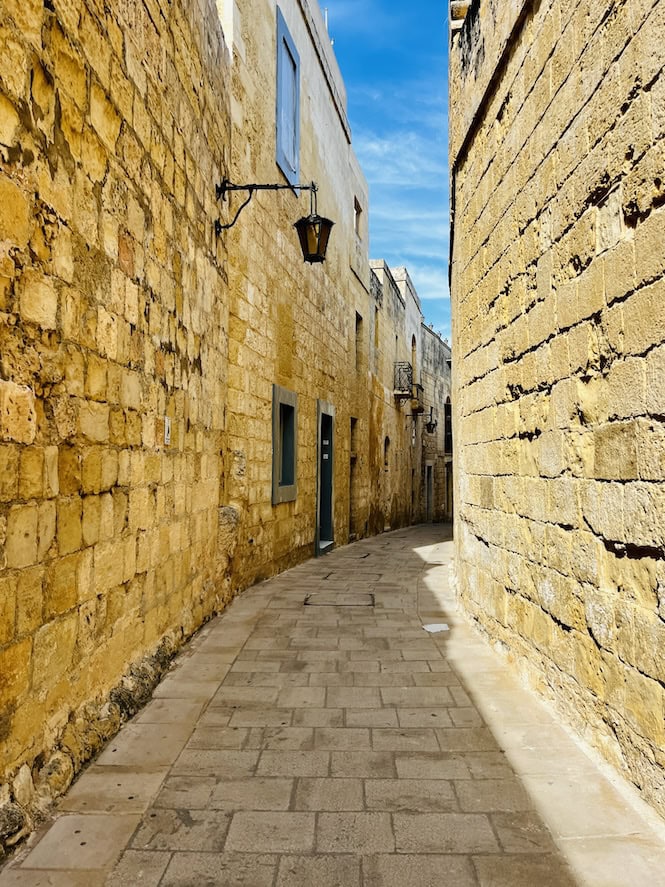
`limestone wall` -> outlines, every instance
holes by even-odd
[[[224,298],[223,250],[212,232],[217,213],[212,186],[227,161],[230,130],[229,57],[212,3],[113,3],[56,0],[51,4],[8,0],[0,7],[0,440],[0,780],[25,765],[21,786],[33,778],[46,796],[45,755],[61,742],[70,753],[62,783],[98,745],[117,713],[88,712],[86,750],[67,744],[67,719],[87,702],[104,701],[130,665],[153,653],[166,635],[176,640],[192,631],[221,603],[225,591],[218,578],[217,537],[221,439],[226,403],[227,306]],[[165,442],[165,418],[171,422],[170,443]]]
[[[665,310],[664,291],[665,4],[656,0],[539,0],[510,4],[473,2],[462,30],[453,38],[450,69],[451,152],[454,238],[452,274],[457,492],[457,549],[460,592],[465,605],[489,636],[501,642],[537,687],[553,699],[569,721],[633,780],[659,809],[665,812],[665,621]]]

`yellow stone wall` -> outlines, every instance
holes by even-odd
[[[212,233],[216,210],[212,185],[226,161],[230,142],[230,79],[228,53],[219,27],[210,28],[188,2],[172,4],[54,0],[53,4],[8,0],[0,8],[0,536],[0,780],[59,745],[70,715],[92,700],[104,700],[131,664],[154,652],[166,634],[176,639],[189,634],[222,603],[225,588],[218,583],[217,520],[226,394],[228,317],[223,252]],[[171,420],[171,444],[165,445],[165,416]],[[203,4],[210,18],[216,15],[213,4]]]
[[[651,802],[664,812],[665,764],[665,292],[665,178],[665,4],[656,0],[547,0],[500,4],[474,1],[462,29],[453,36],[450,66],[453,221],[452,280],[457,498],[457,565],[459,589],[466,608],[580,732],[636,783]]]

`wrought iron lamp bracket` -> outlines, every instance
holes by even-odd
[[[297,192],[303,190],[310,190],[311,198],[310,214],[314,215],[317,211],[317,203],[316,196],[318,188],[314,181],[308,184],[268,184],[252,183],[239,185],[232,182],[225,177],[216,187],[216,199],[225,201],[229,192],[243,191],[247,192],[248,196],[239,207],[231,223],[223,224],[218,220],[215,221],[215,232],[218,237],[223,230],[227,230],[233,227],[237,221],[242,211],[250,202],[256,191],[267,191],[290,190]]]

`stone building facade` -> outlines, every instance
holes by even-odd
[[[476,0],[451,4],[450,147],[453,205],[452,285],[457,493],[456,535],[459,592],[466,608],[575,728],[633,781],[661,812],[665,812],[665,306],[665,178],[665,4],[660,0],[522,0],[512,3]]]
[[[406,334],[421,337],[422,317],[393,281],[384,287],[370,267],[367,250],[368,189],[353,152],[343,84],[316,0],[139,0],[103,4],[97,0],[5,1],[0,8],[0,434],[0,848],[10,845],[148,694],[180,644],[237,592],[330,546],[423,518],[421,421],[392,393],[395,356],[411,359]],[[231,229],[216,230],[232,220],[245,195],[217,199],[216,186],[225,178],[237,183],[318,183],[318,209],[336,222],[325,264],[303,264],[293,222],[310,211],[308,191],[257,192]],[[385,440],[390,436],[390,464],[385,470]]]

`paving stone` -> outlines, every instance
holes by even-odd
[[[329,752],[321,751],[263,751],[257,769],[257,775],[262,776],[327,776],[329,769]]]
[[[399,687],[403,688],[415,686],[413,676],[408,674],[389,674],[381,672],[382,673],[367,673],[369,674],[355,673],[354,678],[353,685],[360,687]]]
[[[242,749],[248,738],[249,732],[248,728],[203,726],[196,729],[192,734],[187,744],[187,748],[194,749]]]
[[[400,778],[433,779],[459,779],[470,778],[470,772],[462,757],[458,755],[415,753],[406,754],[398,753],[396,757],[396,764],[397,774]]]
[[[293,716],[293,725],[307,727],[344,727],[344,712],[342,709],[326,708],[320,709],[312,708],[294,709]]]
[[[220,686],[220,680],[204,681],[173,678],[169,676],[153,690],[153,697],[158,698],[179,699],[204,703],[212,698]]]
[[[229,674],[223,685],[237,687],[243,686],[250,687],[271,687],[275,688],[296,687],[305,687],[309,685],[309,675],[296,673],[291,674],[283,673],[259,673],[239,673]]]
[[[277,887],[323,887],[360,887],[360,860],[356,858],[337,854],[333,856],[319,855],[315,857],[297,856],[285,856],[280,862],[277,883]]]
[[[378,728],[372,730],[372,748],[376,751],[439,751],[439,746],[433,729],[404,728],[400,729],[386,729]]]
[[[317,851],[339,853],[368,854],[372,853],[393,852],[395,848],[395,840],[393,833],[390,814],[386,813],[320,813],[317,818],[317,828],[316,845]]]
[[[172,858],[162,881],[159,887],[207,887],[211,885],[245,885],[253,887],[272,887],[277,869],[277,856],[269,855],[225,852],[221,854],[175,853]]]
[[[458,677],[452,672],[440,671],[430,671],[426,673],[417,673],[413,675],[413,680],[416,686],[428,686],[449,687],[451,690],[460,685]]]
[[[190,775],[186,776],[171,776],[166,779],[152,806],[176,809],[205,809],[208,805],[217,781],[215,777],[200,777]]]
[[[236,778],[250,775],[254,772],[259,756],[259,751],[209,750],[185,749],[174,764],[171,772],[175,775],[191,774],[195,776],[208,775],[220,778]]]
[[[235,711],[233,708],[214,707],[211,705],[207,707],[198,720],[196,726],[200,727],[215,726],[227,726],[231,718]]]
[[[314,729],[307,727],[268,727],[263,730],[260,747],[267,749],[304,750],[312,750],[314,747]]]
[[[578,887],[579,882],[573,878],[566,866],[555,856],[538,855],[534,856],[487,855],[474,857],[473,861],[477,872],[480,887],[552,887]]]
[[[536,813],[528,811],[526,812],[499,812],[491,814],[490,818],[503,850],[509,853],[533,853],[537,852],[550,853],[556,853],[556,848],[551,835]]]
[[[425,707],[429,708],[446,707],[453,703],[448,689],[444,687],[437,688],[421,687],[413,688],[385,688],[380,691],[383,703],[387,705],[393,705],[399,708],[406,708]]]
[[[375,688],[354,687],[350,688],[340,687],[329,687],[327,689],[326,706],[333,708],[381,708],[383,703],[380,695],[381,691]]]
[[[427,727],[438,728],[452,726],[452,722],[448,713],[448,708],[401,708],[397,709],[397,713],[400,726],[404,728],[420,728]]]
[[[97,764],[104,766],[155,768],[171,765],[182,750],[192,731],[192,724],[172,724],[128,723],[121,732],[116,735],[97,759]]]
[[[426,661],[420,660],[414,660],[412,661],[390,661],[381,663],[381,672],[386,674],[397,673],[399,674],[414,675],[418,673],[430,673],[430,668]]]
[[[60,811],[87,813],[142,813],[159,790],[168,772],[166,767],[147,772],[117,767],[106,767],[93,765],[82,774],[59,804]]]
[[[366,777],[371,778],[386,777],[390,778],[396,775],[394,756],[391,752],[364,752],[349,751],[345,752],[331,752],[331,775],[345,777]]]
[[[236,660],[231,667],[231,673],[241,672],[244,673],[258,673],[262,672],[275,673],[280,671],[280,662],[275,660],[271,661],[250,661]]]
[[[289,778],[269,778],[253,777],[248,779],[232,780],[223,780],[216,784],[211,794],[209,802],[209,808],[232,812],[241,810],[270,811],[288,810],[293,789],[293,780]]]
[[[293,714],[291,710],[268,708],[260,708],[255,710],[250,709],[244,710],[238,710],[233,713],[229,721],[229,726],[240,727],[257,727],[280,726],[289,726],[293,719]]]
[[[455,727],[478,727],[483,726],[483,722],[477,711],[473,708],[457,708],[451,707],[449,710],[450,717]]]
[[[256,853],[285,853],[309,851],[313,849],[314,843],[315,815],[311,813],[293,812],[252,812],[246,811],[234,814],[228,834],[226,846],[228,850]]]
[[[326,688],[310,687],[293,687],[284,689],[279,692],[277,703],[279,707],[286,708],[318,708],[325,707],[326,693]]]
[[[348,727],[344,728],[317,728],[315,731],[315,748],[323,750],[341,750],[345,749],[354,750],[370,750],[371,748],[369,729],[355,728]]]
[[[659,887],[665,880],[665,847],[662,841],[654,835],[648,836],[643,833],[626,836],[612,836],[609,840],[605,837],[568,838],[560,840],[559,844],[563,850],[573,872],[584,872],[588,887],[623,887],[627,884],[649,887]]]
[[[456,752],[499,751],[497,743],[491,731],[485,727],[477,728],[449,728],[437,729],[436,734],[442,751]]]
[[[40,840],[21,862],[21,869],[44,869],[79,870],[84,869],[97,870],[107,868],[120,854],[128,844],[131,836],[140,821],[140,817],[136,815],[112,814],[66,814],[57,818]]]
[[[456,782],[455,786],[461,810],[471,812],[510,811],[522,811],[531,809],[533,804],[527,792],[519,780],[513,778],[507,779],[477,779]]]
[[[395,708],[385,708],[381,709],[347,709],[345,714],[347,727],[395,727],[399,726],[397,714]]]
[[[171,858],[171,852],[126,850],[106,882],[105,887],[158,887],[158,886]]]
[[[134,717],[133,723],[141,724],[145,723],[160,724],[183,724],[188,723],[194,725],[200,715],[204,705],[204,701],[191,701],[187,699],[156,698],[151,700],[143,710]]]
[[[295,809],[313,811],[352,811],[364,809],[362,781],[358,779],[325,777],[327,778],[298,778],[295,799]]]
[[[467,753],[462,756],[470,771],[472,778],[477,779],[509,779],[513,777],[514,773],[505,755],[501,752],[479,752],[471,754]]]
[[[370,856],[363,862],[364,880],[364,887],[477,887],[477,880],[470,860],[466,857],[450,855],[440,856],[422,856],[402,854]]]
[[[349,687],[354,685],[356,676],[350,673],[326,672],[321,673],[313,673],[309,674],[309,685],[313,687],[319,687],[340,686]]]
[[[397,812],[445,812],[458,810],[457,799],[451,783],[443,780],[405,779],[366,779],[365,784],[366,805],[369,810],[379,810]]]
[[[247,708],[254,707],[277,707],[277,699],[279,691],[277,688],[263,687],[254,687],[250,688],[240,687],[230,687],[223,685],[216,693],[213,699],[215,705]]]
[[[153,807],[145,815],[131,843],[132,848],[143,850],[187,850],[207,852],[214,852],[223,850],[230,817],[221,812],[214,810],[159,809]]]
[[[585,783],[583,793],[578,779],[546,777],[523,777],[521,781],[529,795],[539,798],[539,809],[547,815],[548,823],[555,836],[585,838],[604,836],[623,836],[640,832],[640,818],[624,797],[608,782],[599,780]]]
[[[497,851],[499,848],[488,818],[482,814],[452,813],[427,813],[417,814],[395,813],[393,817],[397,852],[410,853],[480,853]]]

